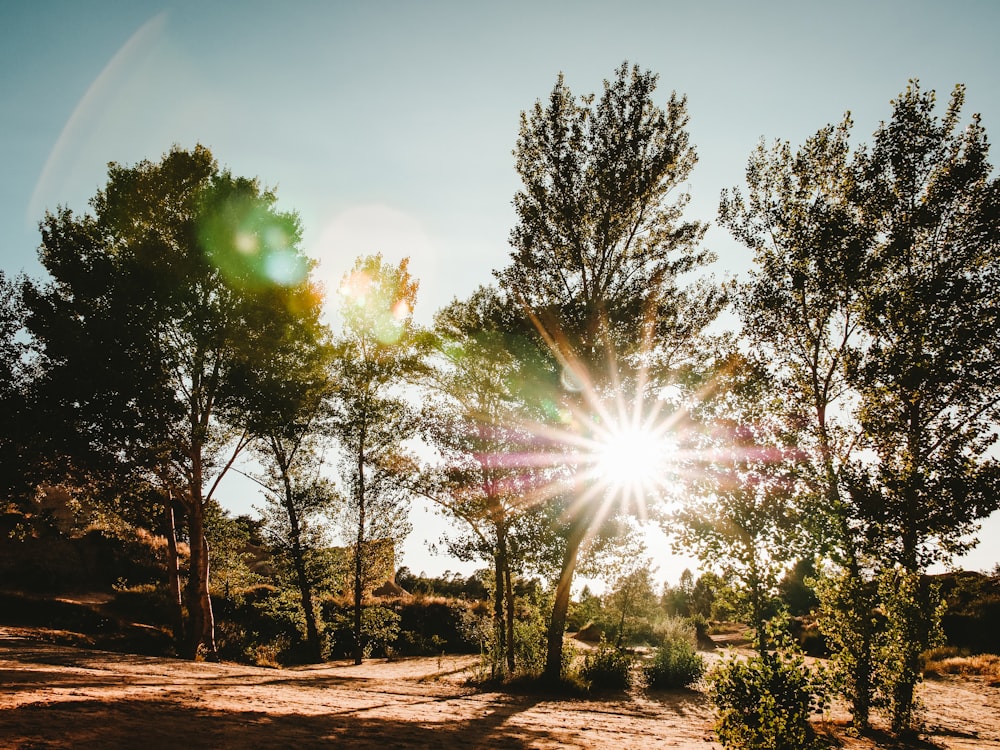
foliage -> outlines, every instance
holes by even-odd
[[[881,557],[914,573],[967,548],[966,534],[1000,502],[1000,464],[990,454],[1000,402],[1000,341],[989,331],[1000,309],[1000,260],[996,251],[1000,237],[1000,223],[996,222],[1000,180],[991,176],[986,135],[976,115],[965,129],[958,126],[965,89],[956,86],[942,118],[934,116],[935,92],[923,92],[914,80],[893,103],[892,117],[874,133],[872,148],[858,153],[858,201],[865,219],[879,231],[872,252],[878,273],[864,288],[859,320],[871,338],[865,356],[855,368],[860,394],[858,418],[878,460],[853,479],[853,489],[862,505],[870,539]]]
[[[638,635],[642,623],[648,623],[657,615],[658,603],[652,583],[651,559],[633,559],[631,565],[634,569],[618,578],[613,584],[611,589],[603,598],[604,608],[612,626],[609,635],[614,635],[616,647],[621,647]]]
[[[603,396],[621,403],[635,398],[641,404],[648,394],[641,384],[654,388],[649,379],[635,379],[636,369],[670,374],[704,357],[700,336],[725,303],[725,294],[708,279],[683,287],[681,277],[713,260],[709,251],[695,248],[706,229],[698,223],[681,221],[687,195],[670,200],[670,192],[685,182],[697,158],[688,141],[686,101],[673,94],[664,109],[653,102],[657,76],[622,63],[599,96],[575,97],[560,75],[546,103],[539,102],[523,116],[514,157],[524,187],[513,198],[518,221],[511,233],[511,264],[497,273],[501,288],[520,305],[563,374],[565,406],[590,412]],[[584,486],[565,491],[558,504],[572,510],[559,525],[564,540],[553,549],[561,564],[550,621],[546,669],[550,677],[557,677],[572,581],[580,548],[595,530],[598,518],[581,510],[600,503],[572,504]]]
[[[435,465],[425,471],[422,491],[451,516],[462,522],[462,530],[446,539],[450,551],[463,560],[481,559],[490,563],[494,612],[495,667],[515,672],[514,623],[514,589],[517,574],[525,569],[529,557],[545,553],[547,525],[537,522],[538,506],[527,498],[549,475],[535,461],[518,459],[538,450],[539,442],[529,426],[542,418],[544,406],[535,383],[547,376],[543,355],[512,318],[510,302],[493,288],[478,288],[467,301],[456,300],[435,315],[435,364],[426,381],[434,396],[432,407],[424,409],[425,437],[437,451]]]
[[[387,656],[394,648],[400,633],[400,615],[391,608],[380,605],[367,605],[362,608],[360,640],[363,658],[368,658],[374,655]],[[353,610],[338,610],[326,616],[327,626],[325,633],[328,653],[333,658],[355,657],[357,649],[358,639],[355,616]]]
[[[651,661],[643,666],[643,674],[649,687],[657,689],[668,689],[688,687],[699,680],[706,670],[704,660],[690,644],[684,641],[672,641],[656,648]]]
[[[35,422],[31,415],[31,368],[27,359],[29,347],[23,338],[25,310],[18,285],[0,270],[0,423],[3,427],[0,431],[0,504],[24,507],[41,460],[35,453]]]
[[[877,677],[877,688],[881,703],[887,710],[893,731],[899,733],[908,733],[917,729],[920,706],[915,697],[915,688],[921,678],[921,652],[944,641],[939,622],[945,606],[938,593],[921,576],[898,569],[885,571],[879,580],[880,597],[884,604],[887,623]]]
[[[407,502],[417,473],[417,462],[403,444],[418,428],[418,417],[399,389],[421,369],[421,354],[412,320],[418,284],[409,274],[407,259],[393,266],[377,255],[358,259],[343,281],[340,311],[344,319],[344,330],[335,342],[331,378],[333,385],[331,429],[339,444],[341,491],[344,501],[339,517],[342,536],[351,545],[356,664],[364,658],[362,601],[365,591],[390,574],[396,563],[390,560],[388,569],[379,569],[377,558],[370,553],[380,545],[396,543],[410,531]]]
[[[1000,654],[1000,577],[994,572],[993,576],[967,571],[943,574],[934,578],[947,604],[947,609],[942,618],[942,625],[948,644],[978,652]]]
[[[585,654],[583,664],[579,671],[581,676],[594,690],[625,690],[631,685],[631,677],[633,658],[622,648],[612,645],[602,638],[596,649]]]
[[[695,629],[683,621],[673,617],[663,624],[660,644],[654,652],[652,659],[643,665],[642,670],[648,686],[652,688],[665,689],[688,687],[701,678],[705,672],[706,666],[704,660],[696,649]]]
[[[884,616],[878,609],[879,603],[877,580],[864,580],[847,569],[823,568],[815,583],[820,604],[817,615],[817,623],[826,640],[827,647],[833,657],[833,684],[847,699],[851,705],[855,724],[862,727],[867,726],[875,698],[879,643],[885,625]]]
[[[745,659],[729,658],[708,672],[709,695],[717,710],[716,732],[722,745],[727,749],[758,750],[804,750],[821,746],[809,721],[810,715],[825,706],[826,694],[823,677],[810,671],[800,656],[777,652],[765,652]]]
[[[308,278],[310,263],[299,251],[300,228],[297,215],[276,209],[276,195],[255,180],[235,177],[219,168],[208,149],[198,145],[189,152],[175,147],[157,163],[144,161],[132,167],[110,164],[107,185],[90,201],[94,213],[77,216],[66,208],[45,215],[39,258],[51,277],[47,283],[25,286],[26,324],[35,341],[40,374],[35,383],[51,427],[52,482],[69,473],[74,480],[113,488],[147,486],[185,506],[191,554],[187,607],[190,623],[186,653],[190,658],[202,644],[211,658],[215,651],[204,515],[219,481],[248,442],[246,429],[289,363],[312,346],[320,299]]]
[[[265,666],[273,666],[308,662],[309,658],[303,649],[301,612],[297,607],[292,591],[264,584],[238,591],[231,591],[229,596],[218,594],[216,600],[219,658]]]
[[[805,557],[800,560],[787,572],[778,585],[781,600],[791,616],[800,616],[810,614],[818,604],[818,599],[810,583],[816,577],[816,569],[815,560],[810,557]]]
[[[254,446],[266,469],[264,474],[255,478],[264,490],[265,506],[262,513],[271,546],[290,583],[297,588],[304,617],[307,637],[315,662],[322,659],[322,647],[314,603],[316,592],[331,573],[323,570],[323,549],[329,546],[327,525],[339,499],[333,485],[320,475],[329,427],[331,386],[329,375],[333,351],[328,341],[329,333],[318,321],[313,321],[313,346],[297,352],[292,361],[286,363],[280,378],[267,383],[269,393],[254,413],[252,428],[257,440]]]
[[[264,535],[270,551],[277,578],[282,584],[293,586],[298,592],[307,638],[315,661],[322,659],[321,626],[316,615],[315,598],[320,593],[340,590],[346,581],[345,567],[330,548],[329,520],[339,499],[330,481],[310,476],[317,467],[297,466],[278,457],[277,462],[278,486],[270,485],[270,491],[265,494],[266,506],[261,509]],[[273,440],[271,456],[286,456],[277,440]]]
[[[248,516],[233,517],[214,501],[206,510],[206,535],[212,554],[212,563],[210,578],[213,593],[217,592],[228,598],[232,598],[236,592],[263,582],[260,576],[255,573],[252,567],[257,556],[251,543],[251,537],[255,534],[258,524]]]
[[[466,577],[457,572],[446,571],[439,576],[414,575],[407,566],[403,566],[396,571],[395,578],[396,583],[409,593],[418,596],[439,596],[472,600],[482,600],[488,597],[489,570],[485,569],[478,570]]]
[[[758,148],[748,163],[746,198],[737,190],[723,195],[719,217],[754,253],[757,267],[740,296],[740,312],[748,340],[770,364],[784,395],[783,417],[802,434],[800,444],[809,457],[807,477],[818,502],[808,521],[842,573],[824,610],[843,627],[859,629],[834,650],[852,662],[855,721],[866,725],[871,696],[865,694],[877,661],[869,614],[874,606],[869,595],[882,570],[898,566],[910,576],[965,549],[976,522],[997,508],[1000,468],[991,454],[1000,395],[997,337],[990,335],[1000,308],[997,210],[1000,185],[987,161],[988,143],[977,115],[965,129],[958,126],[965,89],[957,86],[941,119],[935,115],[935,96],[913,81],[892,103],[892,116],[877,128],[870,147],[849,148],[850,118],[819,131],[794,153],[787,142]],[[916,670],[912,652],[896,677],[912,683]],[[860,614],[830,615],[835,605],[858,610]],[[902,605],[895,617],[919,617],[916,611]],[[916,635],[927,630],[916,622],[903,627]],[[900,684],[899,701],[913,691]]]
[[[795,443],[795,437],[774,414],[774,398],[766,372],[756,363],[735,354],[716,378],[717,393],[698,407],[705,434],[702,448],[705,458],[691,483],[697,497],[673,514],[676,547],[697,554],[704,564],[735,585],[739,614],[754,628],[757,649],[766,649],[766,624],[779,610],[779,582],[794,558],[810,546],[803,519],[807,514],[808,489],[803,479],[803,457]]]

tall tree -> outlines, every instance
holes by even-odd
[[[316,316],[320,298],[308,281],[309,262],[297,249],[300,233],[297,215],[276,210],[276,195],[252,179],[238,178],[220,169],[208,150],[199,146],[190,151],[174,148],[157,163],[145,161],[132,167],[110,164],[107,185],[90,201],[94,213],[78,217],[66,208],[45,216],[40,257],[52,280],[28,295],[28,326],[41,348],[45,394],[75,439],[65,447],[83,469],[142,474],[153,479],[185,509],[191,553],[188,589],[189,657],[203,646],[211,658],[215,653],[204,515],[221,478],[250,439],[245,427],[249,408],[266,383],[281,378],[275,371],[290,350],[310,346],[310,326],[302,323]]]
[[[684,287],[679,277],[710,262],[714,256],[697,246],[706,228],[702,224],[680,220],[688,196],[681,194],[671,201],[669,194],[685,182],[697,158],[688,141],[686,101],[673,94],[663,109],[652,101],[658,76],[623,63],[599,96],[574,97],[560,75],[546,104],[539,102],[523,116],[514,157],[524,187],[513,198],[518,219],[510,237],[513,248],[510,265],[498,273],[500,283],[533,322],[563,372],[568,398],[581,411],[596,411],[603,400],[625,399],[625,390],[641,403],[644,379],[637,376],[629,387],[622,384],[650,365],[667,372],[695,356],[695,341],[724,305],[724,292],[708,281]],[[554,678],[560,674],[563,633],[571,584],[579,553],[594,520],[583,507],[569,517],[561,571],[556,588],[548,641],[546,675]],[[586,490],[579,485],[571,494],[578,496]]]
[[[316,587],[329,576],[322,562],[322,548],[329,545],[326,523],[335,511],[338,497],[332,485],[321,476],[327,444],[331,436],[331,408],[332,384],[330,380],[333,352],[328,330],[315,315],[302,323],[309,328],[308,346],[288,347],[282,362],[274,364],[274,377],[262,381],[255,398],[246,405],[251,416],[248,427],[256,437],[254,447],[264,466],[265,474],[255,478],[265,490],[265,529],[272,547],[291,569],[304,619],[310,657],[317,663],[322,660],[322,647],[315,603]]]
[[[997,508],[998,465],[991,456],[999,399],[996,337],[990,334],[1000,309],[997,250],[1000,233],[1000,189],[987,160],[988,144],[978,116],[963,130],[958,127],[965,90],[957,87],[941,120],[934,115],[935,97],[913,82],[893,103],[893,116],[876,130],[872,147],[848,151],[849,120],[818,132],[793,156],[786,143],[756,152],[748,168],[748,197],[723,195],[721,217],[754,252],[759,266],[744,297],[743,322],[753,341],[770,354],[788,384],[789,416],[802,427],[813,450],[816,477],[834,559],[844,569],[836,584],[825,589],[835,610],[850,607],[851,616],[834,618],[840,628],[856,631],[841,644],[853,667],[852,702],[857,723],[866,724],[873,691],[873,609],[878,571],[899,590],[884,599],[899,604],[902,619],[934,611],[934,606],[903,606],[911,593],[928,597],[914,582],[930,563],[944,561],[966,546],[977,521]],[[904,628],[912,634],[887,687],[896,730],[910,726],[918,655],[932,627],[912,621]]]
[[[736,297],[745,340],[760,359],[770,363],[770,375],[783,398],[772,405],[791,428],[798,429],[797,443],[811,463],[810,483],[817,499],[817,511],[804,518],[843,571],[840,590],[851,591],[852,604],[842,615],[854,624],[835,638],[844,645],[841,655],[851,661],[847,684],[856,724],[867,727],[876,663],[871,615],[874,574],[864,556],[857,509],[846,486],[853,462],[865,445],[851,406],[856,393],[849,376],[849,366],[863,350],[866,336],[860,320],[859,299],[870,277],[872,230],[862,219],[852,197],[855,183],[850,143],[851,120],[845,117],[841,124],[824,127],[794,151],[788,142],[761,143],[748,159],[745,190],[723,191],[719,221],[753,252],[755,265]]]
[[[767,625],[775,613],[781,577],[806,550],[810,541],[803,522],[808,515],[806,487],[802,475],[802,454],[795,442],[796,435],[783,420],[776,391],[760,366],[735,354],[728,368],[714,379],[718,391],[699,405],[706,439],[697,451],[704,457],[692,482],[693,495],[677,512],[678,546],[697,555],[705,566],[736,586],[742,612],[754,629],[755,646],[762,653],[768,649]]]
[[[323,657],[320,623],[316,608],[317,595],[323,590],[337,590],[331,584],[336,572],[331,569],[329,552],[331,545],[329,522],[339,508],[339,497],[331,483],[314,474],[316,466],[291,456],[287,445],[271,445],[271,473],[266,484],[265,505],[262,509],[263,531],[275,560],[279,575],[297,590],[304,623],[309,657],[315,662],[321,662]]]
[[[0,270],[0,426],[0,500],[5,501],[23,499],[27,493],[34,462],[29,455],[30,435],[34,430],[29,429],[30,419],[27,406],[30,402],[30,387],[32,379],[26,359],[28,352],[27,343],[20,338],[23,330],[25,312],[22,303],[19,285],[9,279]]]
[[[996,509],[1000,500],[1000,463],[991,454],[1000,413],[1000,339],[994,334],[1000,321],[1000,181],[992,175],[985,132],[976,115],[965,128],[959,128],[965,88],[956,87],[941,119],[935,115],[935,92],[923,92],[914,80],[893,103],[892,117],[875,131],[872,147],[858,153],[858,200],[864,220],[877,230],[872,255],[877,274],[863,290],[860,319],[871,337],[867,355],[857,369],[860,397],[859,420],[878,459],[856,478],[855,491],[861,499],[871,538],[887,561],[901,569],[899,596],[930,563],[949,560],[953,553],[965,549],[978,520]],[[912,726],[914,685],[919,676],[919,653],[926,644],[930,628],[911,621],[907,629],[913,633],[890,696],[893,728],[901,731]],[[934,610],[927,601],[904,609],[903,618]]]
[[[515,669],[514,627],[515,623],[514,575],[524,564],[526,537],[538,526],[525,523],[538,507],[531,496],[545,470],[538,465],[538,444],[532,428],[542,417],[544,389],[537,389],[538,368],[546,369],[547,361],[535,343],[518,330],[518,320],[511,320],[510,307],[495,288],[479,288],[467,301],[456,300],[435,315],[437,364],[427,380],[436,396],[425,422],[430,444],[437,450],[440,459],[424,481],[424,492],[449,514],[462,521],[466,534],[449,538],[450,549],[464,559],[484,558],[493,570],[494,640],[492,668],[512,674]]]
[[[365,594],[376,582],[376,576],[392,574],[393,563],[387,571],[378,570],[379,551],[383,545],[400,543],[410,531],[408,501],[418,465],[404,443],[418,432],[419,420],[403,389],[407,382],[413,380],[421,366],[422,354],[412,318],[418,285],[408,272],[408,258],[393,266],[377,255],[359,258],[341,285],[343,332],[334,345],[335,355],[332,368],[333,398],[332,430],[340,445],[340,475],[345,503],[341,522],[347,542],[351,543],[354,617],[354,661],[360,665],[364,656],[362,607]]]

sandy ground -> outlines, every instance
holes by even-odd
[[[554,699],[476,690],[464,684],[474,658],[452,657],[369,662],[359,667],[343,663],[279,670],[224,664],[206,664],[80,649],[41,641],[36,632],[0,627],[0,748],[177,748],[381,748],[603,748],[648,750],[654,748],[719,749],[711,730],[712,712],[700,691],[676,691],[612,697],[602,700]],[[927,707],[928,734],[919,748],[1000,749],[1000,688],[981,681],[951,679],[926,683],[920,690]],[[890,746],[874,734],[864,738],[837,736],[840,747],[856,750]],[[832,713],[822,727],[841,736],[845,716]]]

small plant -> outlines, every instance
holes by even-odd
[[[649,687],[663,689],[688,687],[701,678],[705,671],[705,662],[688,640],[674,639],[666,642],[657,649],[651,661],[643,666],[643,674]]]
[[[632,659],[625,651],[610,644],[602,638],[596,649],[585,656],[583,665],[580,671],[581,677],[589,683],[592,689],[603,689],[612,690],[627,689],[630,683]]]
[[[710,688],[709,695],[717,710],[716,732],[724,748],[744,750],[803,750],[820,747],[809,721],[810,714],[821,709],[827,700],[824,675],[812,673],[798,654],[766,653],[745,659],[728,659],[709,673]]]

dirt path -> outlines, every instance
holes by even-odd
[[[84,650],[13,637],[0,631],[0,747],[7,748],[211,748],[466,748],[719,748],[711,741],[711,714],[698,693],[668,694],[662,700],[568,701],[476,691],[462,685],[461,675],[475,660],[466,656],[369,663],[358,667],[341,664],[282,670],[198,663]]]
[[[701,692],[673,692],[613,700],[559,700],[474,690],[464,685],[464,675],[473,662],[471,656],[371,662],[359,667],[343,664],[279,670],[191,662],[85,650],[42,642],[11,629],[0,629],[0,749],[125,748],[196,750],[203,748],[461,748],[493,750],[516,748],[610,748],[617,750],[664,748],[719,750],[711,731],[712,714]],[[1000,750],[1000,688],[949,680],[924,686],[935,747],[961,750],[984,748]],[[879,747],[873,739],[847,739],[842,746],[851,750]]]

